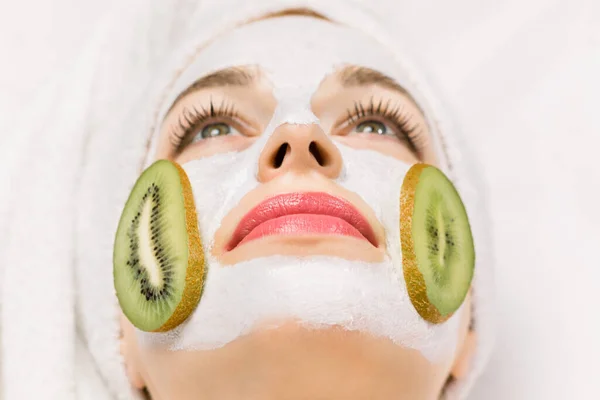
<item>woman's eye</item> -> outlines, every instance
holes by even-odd
[[[225,136],[237,132],[231,125],[224,123],[213,123],[205,126],[196,136],[193,141],[194,142],[205,139],[218,137],[221,136]]]
[[[388,133],[388,129],[385,124],[378,121],[373,120],[369,120],[361,123],[356,126],[355,131],[359,133],[371,133],[381,135],[385,135]]]

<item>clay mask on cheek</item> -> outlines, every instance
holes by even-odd
[[[264,324],[274,327],[285,320],[296,319],[306,326],[315,329],[337,325],[350,330],[357,330],[390,339],[399,345],[418,350],[433,363],[451,355],[456,347],[461,310],[443,325],[431,325],[422,319],[411,304],[402,273],[402,260],[398,228],[399,210],[398,191],[409,166],[397,160],[368,150],[357,150],[340,146],[346,167],[346,175],[337,182],[342,186],[359,194],[372,206],[386,231],[389,256],[381,263],[355,262],[328,256],[303,258],[278,256],[255,259],[231,266],[222,266],[210,254],[210,249],[206,248],[208,270],[203,295],[197,308],[187,322],[167,333],[139,333],[143,343],[153,346],[158,345],[174,350],[212,349],[220,347]],[[230,153],[189,162],[183,166],[189,176],[194,193],[203,237],[213,237],[220,220],[214,216],[224,213],[222,204],[239,197],[258,184],[235,174],[236,170],[250,171],[254,165],[241,153]],[[220,171],[208,175],[205,171]],[[212,192],[212,196],[203,195]]]
[[[285,320],[293,319],[308,327],[317,329],[336,325],[390,339],[399,345],[418,350],[430,361],[436,362],[452,355],[456,348],[462,307],[445,324],[431,325],[422,319],[411,304],[403,277],[399,232],[399,189],[410,165],[370,150],[358,150],[339,145],[344,165],[343,173],[337,180],[337,184],[360,195],[373,209],[386,230],[388,255],[382,263],[357,262],[329,256],[313,257],[274,256],[254,259],[231,266],[222,266],[211,254],[212,240],[223,218],[239,203],[240,199],[260,184],[256,177],[259,155],[274,130],[283,123],[318,123],[310,108],[310,99],[322,80],[340,64],[354,64],[373,68],[402,80],[402,75],[383,48],[357,31],[311,18],[287,18],[262,21],[238,29],[208,46],[184,73],[175,87],[174,97],[198,77],[218,69],[243,65],[258,65],[264,69],[273,85],[278,106],[270,123],[260,139],[243,152],[215,155],[183,164],[192,185],[207,259],[207,273],[203,295],[197,308],[185,323],[167,333],[139,333],[141,342],[149,346],[164,346],[173,350],[210,349],[221,347],[261,326],[276,326]]]

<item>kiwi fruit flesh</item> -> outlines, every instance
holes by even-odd
[[[197,216],[190,182],[184,170],[176,163],[166,160],[159,160],[146,169],[137,180],[124,207],[115,238],[113,258],[113,272],[115,289],[122,311],[135,327],[143,331],[154,332],[169,331],[182,323],[196,308],[202,293],[205,271],[205,262],[198,227]]]
[[[401,191],[400,212],[400,231],[403,262],[403,271],[410,299],[418,313],[426,320],[432,323],[442,323],[452,316],[464,301],[470,288],[474,272],[475,252],[471,229],[464,205],[455,187],[445,175],[436,167],[425,164],[415,164],[410,169],[404,179]]]

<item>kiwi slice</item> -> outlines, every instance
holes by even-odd
[[[450,318],[463,302],[469,290],[474,272],[475,254],[473,240],[467,213],[460,197],[454,186],[438,168],[425,164],[415,164],[410,169],[404,179],[401,191],[400,212],[400,230],[404,277],[412,304],[420,315],[426,320],[432,323],[441,323]]]
[[[134,326],[143,331],[162,332],[170,330],[182,323],[195,309],[199,301],[203,287],[205,265],[191,185],[185,171],[176,163],[160,159],[143,172],[135,184],[123,210],[115,238],[113,261],[114,284],[120,305],[124,313]]]

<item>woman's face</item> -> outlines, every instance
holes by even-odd
[[[340,266],[390,261],[390,232],[384,221],[385,205],[375,204],[365,192],[385,192],[386,179],[377,180],[378,174],[389,166],[410,165],[420,161],[436,165],[437,161],[425,116],[408,91],[387,72],[394,69],[391,55],[357,31],[314,19],[293,17],[259,21],[218,38],[200,52],[183,85],[178,90],[160,126],[156,142],[156,158],[172,160],[197,171],[198,163],[234,153],[240,169],[247,169],[255,182],[227,198],[232,207],[214,207],[222,212],[199,209],[201,228],[203,218],[215,227],[201,229],[212,268],[225,269],[282,256],[284,260],[309,258],[340,259]],[[168,348],[147,344],[124,319],[125,355],[132,383],[148,387],[154,399],[225,399],[384,398],[435,399],[452,371],[459,375],[464,368],[470,311],[469,298],[454,322],[433,335],[454,337],[443,346],[451,348],[434,357],[417,346],[404,346],[400,340],[335,324],[315,330],[303,323],[302,312],[288,319],[277,314],[278,324],[263,318],[243,334],[213,348]],[[219,190],[218,183],[207,178],[202,196],[209,197]],[[301,205],[320,209],[324,213],[281,212]],[[218,164],[201,164],[205,175],[220,175]],[[354,167],[360,158],[368,158],[367,169]],[[423,326],[410,332],[429,332],[425,321],[418,321]],[[196,198],[200,189],[192,183]],[[353,180],[359,183],[341,184]]]
[[[318,124],[294,124],[286,123],[276,127],[257,158],[257,179],[262,184],[242,198],[239,204],[223,220],[214,237],[213,255],[224,264],[231,264],[257,257],[280,254],[291,255],[330,255],[368,261],[381,261],[385,254],[385,233],[370,207],[360,196],[334,183],[344,168],[344,160],[336,144],[341,144],[357,149],[370,150],[412,164],[421,160],[435,164],[435,156],[430,145],[427,125],[419,108],[405,91],[391,79],[375,70],[351,65],[337,69],[325,77],[310,99],[310,109],[319,120]],[[273,94],[273,87],[266,77],[263,68],[256,66],[237,66],[217,71],[198,80],[195,90],[191,90],[177,101],[164,120],[160,136],[157,157],[174,160],[182,164],[196,159],[234,151],[243,151],[260,140],[271,120],[278,103]],[[324,192],[347,200],[365,216],[374,233],[377,245],[346,235],[305,235],[267,235],[249,245],[241,245],[230,251],[227,247],[239,222],[250,209],[268,197],[287,192]],[[287,225],[276,229],[292,229]],[[324,236],[316,242],[315,236]]]

